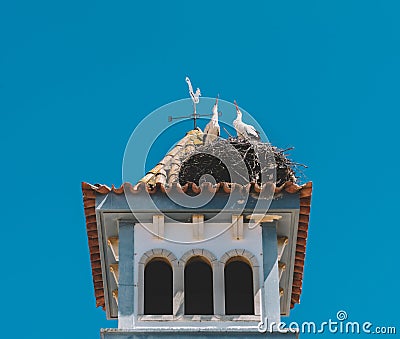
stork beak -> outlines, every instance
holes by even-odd
[[[239,108],[237,104],[236,100],[234,100],[234,103],[236,107],[237,112],[239,112]]]
[[[219,93],[216,98],[215,105],[218,105],[219,95]]]

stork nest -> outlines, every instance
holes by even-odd
[[[179,174],[179,183],[183,185],[188,182],[193,182],[198,185],[205,181],[218,183],[219,182],[232,182],[244,185],[253,182],[260,184],[267,182],[272,182],[277,185],[282,184],[287,181],[296,182],[301,174],[300,167],[306,167],[305,165],[299,164],[292,161],[288,156],[288,152],[294,148],[280,149],[267,143],[257,142],[241,141],[236,138],[230,138],[227,140],[219,139],[207,145],[203,145],[195,146],[195,150],[182,156]]]

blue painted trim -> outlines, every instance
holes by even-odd
[[[228,202],[229,194],[223,193],[217,193],[210,202],[200,208],[189,208],[183,207],[173,201],[165,194],[158,192],[150,195],[151,201],[163,212],[189,212],[193,211],[212,212],[220,211],[224,209],[228,212],[236,212],[243,209],[243,196],[238,193],[232,193],[231,202],[230,206],[225,207]],[[284,192],[275,196],[272,202],[265,200],[258,200],[250,194],[244,208],[244,212],[258,212],[263,213],[269,209],[300,209],[300,198],[299,193],[288,193]],[[101,194],[97,194],[97,201],[103,201],[99,210],[103,211],[112,210],[129,211],[130,209],[125,194],[117,194],[110,192],[106,197]],[[149,202],[148,197],[146,193],[140,193],[138,194],[129,194],[128,197],[131,206],[135,206],[135,212],[152,212],[157,211]],[[175,193],[180,195],[183,193]]]
[[[122,221],[123,222],[119,222],[119,273],[118,296],[118,312],[119,328],[132,328],[134,325],[134,224]]]
[[[263,304],[265,308],[264,313],[265,320],[264,322],[269,329],[269,325],[273,322],[277,325],[280,321],[280,306],[279,283],[278,253],[277,244],[277,221],[268,223],[262,223],[262,236],[263,258],[263,270],[264,274],[263,278],[264,282],[264,300]]]

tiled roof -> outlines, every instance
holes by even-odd
[[[196,145],[203,145],[203,133],[198,129],[190,131],[173,147],[171,151],[167,153],[163,159],[139,181],[150,185],[161,184],[165,184],[170,185],[179,181],[179,170],[183,158],[194,151]]]
[[[139,192],[145,189],[150,193],[154,193],[158,191],[164,192],[170,190],[175,190],[185,192],[192,192],[197,194],[203,189],[209,189],[215,192],[218,191],[228,193],[233,189],[244,190],[252,192],[259,192],[263,189],[258,185],[253,183],[245,186],[227,183],[219,183],[215,185],[204,183],[199,186],[192,183],[188,183],[183,186],[176,182],[170,185],[158,182],[153,185],[147,184],[143,180],[134,186],[128,183],[123,184],[119,188],[102,185],[93,185],[83,182],[82,187],[84,208],[86,219],[86,225],[90,254],[93,281],[97,307],[101,306],[105,308],[103,280],[101,268],[100,252],[95,207],[95,202],[96,194],[106,194],[113,192],[116,194],[124,194],[124,189],[128,189],[133,193]],[[311,182],[300,186],[291,182],[287,182],[279,187],[274,187],[275,194],[284,191],[291,193],[300,193],[300,211],[297,240],[292,292],[291,299],[291,309],[295,304],[300,302],[300,298],[302,287],[304,264],[311,202],[312,188]]]

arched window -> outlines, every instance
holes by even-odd
[[[224,272],[225,282],[225,313],[228,315],[249,315],[254,314],[254,300],[253,277],[252,267],[250,265],[243,257],[233,257],[226,263]]]
[[[159,315],[172,314],[172,280],[173,276],[172,272],[172,268],[169,262],[163,258],[154,258],[145,266],[144,275],[144,314]]]
[[[197,256],[190,259],[185,266],[184,289],[185,305],[184,303],[185,314],[192,315],[209,315],[213,314],[213,284],[212,269],[210,264],[204,257]]]

